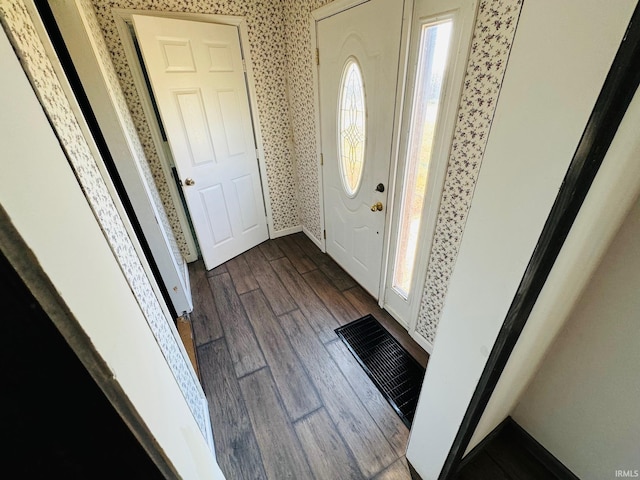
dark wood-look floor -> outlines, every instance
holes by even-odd
[[[579,480],[576,476],[572,473],[509,417],[490,434],[464,459],[455,480]]]
[[[334,333],[334,328],[372,312],[424,367],[429,357],[386,312],[334,262],[320,251],[303,233],[265,242],[207,273],[200,261],[189,266],[195,304],[192,319],[200,373],[209,404],[218,461],[227,479],[354,479],[405,480],[410,478],[404,455],[409,431]]]

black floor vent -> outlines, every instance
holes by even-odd
[[[384,395],[405,424],[410,428],[412,423],[425,370],[372,315],[368,315],[335,330],[338,335],[344,342],[379,390]]]

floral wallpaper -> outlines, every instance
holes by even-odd
[[[523,0],[481,0],[479,7],[454,135],[429,261],[426,280],[421,303],[416,331],[429,342],[433,344],[451,276],[457,256],[496,107]]]
[[[247,20],[249,43],[249,53],[253,67],[260,125],[263,138],[267,175],[266,182],[269,192],[275,232],[299,226],[298,189],[294,157],[291,140],[291,127],[286,86],[287,64],[286,59],[283,5],[289,2],[253,0],[205,0],[196,2],[181,0],[92,0],[101,29],[152,172],[167,212],[175,211],[172,200],[133,79],[112,13],[113,8],[136,9],[153,11],[202,13],[242,16]],[[174,231],[181,229],[174,215],[169,214]]]
[[[3,0],[0,4],[0,20],[56,134],[90,206],[93,211],[130,287],[183,394],[187,403],[205,438],[209,442],[210,422],[204,394],[195,375],[182,351],[170,326],[171,319],[166,318],[115,205],[82,132],[35,27],[22,0]]]
[[[311,50],[310,12],[330,2],[326,0],[312,0],[308,1],[285,1],[287,63],[289,94],[289,107],[291,111],[294,153],[297,163],[297,172],[299,180],[299,196],[301,223],[309,234],[313,235],[318,242],[322,238],[317,157],[320,148],[316,139],[316,115],[313,85],[313,70],[316,66],[313,61],[313,54]]]

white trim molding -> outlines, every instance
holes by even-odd
[[[297,225],[297,226],[292,227],[273,232],[271,233],[270,238],[273,239],[293,234],[303,231],[303,227],[301,225]]]

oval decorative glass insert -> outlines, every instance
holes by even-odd
[[[346,64],[342,76],[338,115],[338,155],[343,186],[348,196],[353,197],[357,192],[361,182],[363,173],[366,133],[366,118],[365,95],[362,75],[358,63],[353,59],[349,59]]]

